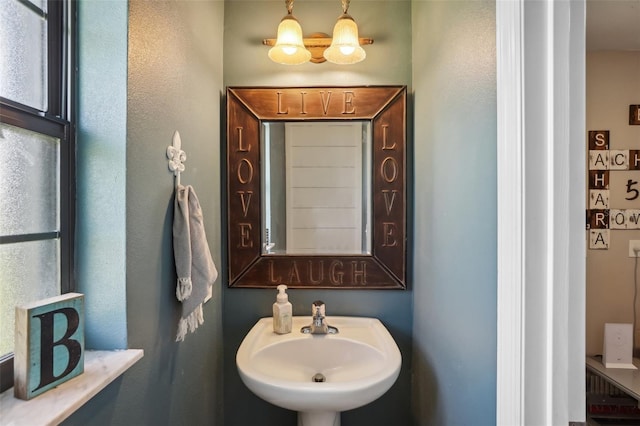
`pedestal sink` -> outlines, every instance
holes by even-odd
[[[298,426],[340,426],[340,412],[366,405],[383,395],[397,379],[401,365],[401,355],[397,345],[388,331],[378,319],[362,317],[327,317],[327,323],[338,328],[339,334],[316,335],[300,333],[300,329],[311,323],[311,317],[293,316],[293,332],[282,336],[274,333],[272,327],[272,318],[262,318],[256,323],[243,340],[237,352],[236,361],[240,376],[245,385],[260,398],[277,406],[298,412]]]

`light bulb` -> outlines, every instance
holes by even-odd
[[[327,61],[338,64],[352,64],[362,61],[367,55],[359,44],[358,33],[358,29],[356,23],[350,15],[345,13],[338,18],[334,28],[331,46],[324,51],[323,55]]]
[[[339,48],[342,54],[346,55],[350,55],[355,51],[355,47],[353,46],[340,46]]]
[[[282,46],[282,50],[285,54],[290,55],[292,55],[296,53],[297,49],[296,47],[292,46]]]
[[[283,18],[278,27],[277,40],[275,46],[270,49],[268,53],[269,58],[275,62],[283,64],[292,65],[301,64],[309,61],[311,54],[305,47],[303,43],[302,30],[300,25],[296,19],[290,14]]]

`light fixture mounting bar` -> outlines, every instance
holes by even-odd
[[[312,54],[311,62],[316,63],[321,63],[326,61],[323,55],[324,50],[331,45],[332,39],[327,33],[315,33],[307,37],[303,38],[304,45]],[[372,38],[360,37],[358,39],[360,45],[368,45],[373,44],[374,40]],[[274,46],[276,42],[276,38],[270,38],[268,39],[263,39],[262,44],[266,46]]]

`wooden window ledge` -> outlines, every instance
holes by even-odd
[[[130,349],[128,350],[106,351],[85,351],[85,362],[84,373],[28,401],[18,399],[13,396],[13,387],[0,394],[0,414],[3,424],[8,424],[13,426],[52,425],[57,425],[69,416],[143,357],[143,349]]]

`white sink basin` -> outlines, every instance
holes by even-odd
[[[356,408],[374,401],[386,392],[397,379],[401,365],[401,354],[391,335],[378,319],[359,317],[327,317],[326,323],[339,329],[339,334],[316,335],[300,333],[301,327],[311,324],[311,316],[305,317],[293,317],[293,333],[278,335],[272,331],[272,318],[261,318],[249,332],[238,349],[236,360],[241,379],[252,392],[268,402],[281,407],[299,412],[299,425],[310,426],[339,425],[339,412]],[[314,382],[314,376],[319,373],[324,377],[325,382]]]

